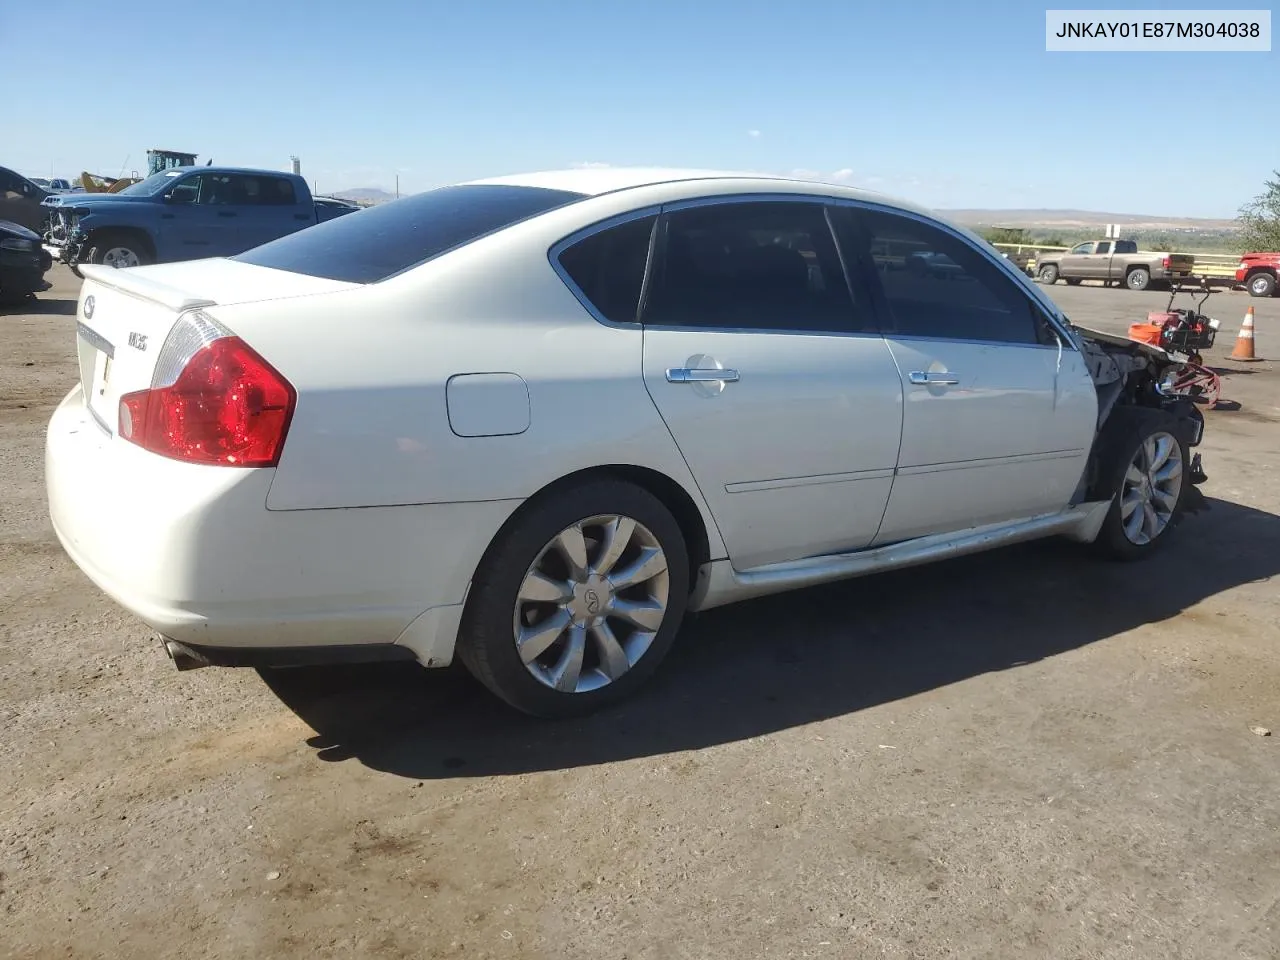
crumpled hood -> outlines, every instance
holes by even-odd
[[[86,192],[75,194],[51,194],[42,202],[45,207],[88,207],[103,203],[130,203],[151,201],[151,197],[143,196]]]

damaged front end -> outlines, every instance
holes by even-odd
[[[1133,407],[1160,410],[1173,417],[1188,447],[1197,447],[1203,438],[1204,418],[1199,406],[1191,397],[1174,389],[1179,376],[1191,359],[1188,355],[1168,351],[1161,347],[1120,336],[1073,325],[1098,394],[1098,418],[1095,435],[1102,439],[1118,407]],[[1195,487],[1207,481],[1198,452],[1192,456],[1188,472],[1191,488],[1183,509],[1192,513],[1206,506],[1204,498]],[[1097,480],[1095,464],[1084,482],[1090,486]]]
[[[83,211],[73,207],[45,203],[49,208],[44,236],[44,248],[54,260],[73,266],[81,262],[80,257],[86,236],[80,227],[80,218]]]

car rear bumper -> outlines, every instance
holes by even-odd
[[[461,609],[472,574],[491,538],[519,503],[515,501],[325,510],[268,511],[265,500],[275,471],[191,465],[165,459],[108,435],[86,410],[81,387],[75,387],[55,410],[46,435],[46,486],[52,526],[68,555],[99,588],[166,638],[196,648],[249,648],[273,650],[398,643],[410,646],[423,664],[442,665],[450,661]]]

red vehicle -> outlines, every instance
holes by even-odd
[[[1257,297],[1269,297],[1275,295],[1280,282],[1280,252],[1252,252],[1243,254],[1235,275],[1236,282],[1243,284],[1251,295]]]

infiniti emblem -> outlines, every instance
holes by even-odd
[[[593,590],[587,590],[584,595],[587,609],[590,614],[594,616],[599,612],[601,604],[598,594]]]
[[[95,297],[92,294],[85,299],[83,307],[83,311],[85,319],[91,319],[93,316],[95,308]]]

